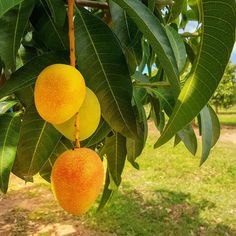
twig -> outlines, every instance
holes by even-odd
[[[70,51],[70,65],[75,67],[75,41],[74,32],[73,15],[73,8],[74,0],[68,0],[68,17],[69,31],[69,35]]]
[[[78,7],[81,6],[94,8],[103,9],[108,9],[109,7],[107,2],[97,2],[89,0],[75,0],[75,2]]]
[[[136,87],[149,87],[153,88],[162,87],[169,87],[170,85],[170,83],[165,81],[161,81],[161,82],[145,83],[138,82],[134,82],[133,85]]]
[[[75,43],[74,32],[73,15],[73,7],[74,1],[72,0],[68,0],[68,16],[69,32],[69,36],[70,52],[70,65],[75,67]]]
[[[75,67],[75,42],[74,29],[73,16],[74,4],[74,0],[68,0],[68,19],[69,31],[69,35],[70,53],[70,65],[74,67]],[[79,131],[79,129],[75,123],[76,132],[75,137],[75,148],[80,148]],[[76,123],[77,118],[77,116],[75,121]],[[78,116],[78,114],[75,115]]]
[[[199,37],[200,35],[200,33],[196,32],[191,33],[189,32],[185,32],[179,35],[181,35],[181,36],[186,38],[189,37]]]

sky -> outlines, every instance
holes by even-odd
[[[236,63],[236,43],[235,43],[231,56],[231,60],[235,65]]]
[[[194,32],[197,27],[197,22],[191,21],[187,24],[187,25],[185,29],[186,32]],[[231,56],[231,58],[230,58],[234,65],[235,63],[236,65],[236,44],[235,42],[234,46]]]

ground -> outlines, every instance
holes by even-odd
[[[72,217],[59,208],[52,195],[49,184],[36,177],[35,183],[26,183],[11,175],[11,185],[7,195],[0,195],[0,236],[11,235],[80,235],[87,236],[138,235],[142,236],[175,235],[179,236],[192,235],[236,235],[236,191],[235,187],[236,173],[236,139],[236,128],[224,128],[219,142],[212,152],[212,155],[203,169],[198,168],[199,159],[190,157],[181,145],[174,149],[169,144],[165,147],[161,147],[159,152],[152,149],[155,132],[151,126],[150,138],[140,161],[141,170],[137,171],[128,166],[124,174],[123,183],[119,192],[115,194],[112,202],[101,213],[96,213],[95,206],[87,215],[80,217]]]

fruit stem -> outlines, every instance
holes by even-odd
[[[74,67],[75,67],[75,41],[74,30],[73,17],[74,1],[75,0],[68,0],[68,16],[69,32],[69,36],[70,52],[70,65]]]
[[[75,44],[74,27],[73,18],[74,4],[74,0],[68,0],[68,17],[69,31],[69,35],[70,53],[70,65],[74,67],[75,67]],[[75,148],[80,148],[79,133],[79,131],[77,126],[75,123],[76,128],[75,141]],[[77,118],[76,119],[77,121]]]
[[[75,137],[75,148],[80,148],[79,133],[79,125],[78,127],[79,120],[78,113],[76,114],[75,125],[76,130]]]

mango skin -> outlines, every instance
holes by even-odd
[[[86,94],[84,102],[81,107],[78,113],[65,123],[57,125],[54,125],[55,128],[67,138],[73,141],[75,140],[76,131],[76,127],[78,128],[79,132],[79,138],[81,141],[86,139],[92,135],[96,130],[99,124],[101,116],[101,110],[99,102],[95,94],[88,88],[86,88]]]
[[[75,68],[69,65],[61,64],[54,64],[45,68],[39,75],[36,81],[34,93],[35,105],[38,112],[43,119],[53,124],[58,124],[63,123],[71,118],[78,111],[82,104],[85,98],[86,92],[85,82],[83,77],[79,71]]]
[[[78,216],[84,213],[92,206],[101,190],[104,180],[104,168],[101,160],[97,153],[90,149],[86,148],[79,148],[72,150],[68,150],[61,154],[57,159],[53,166],[51,176],[51,180],[52,190],[56,199],[61,207],[66,211],[74,215]]]

